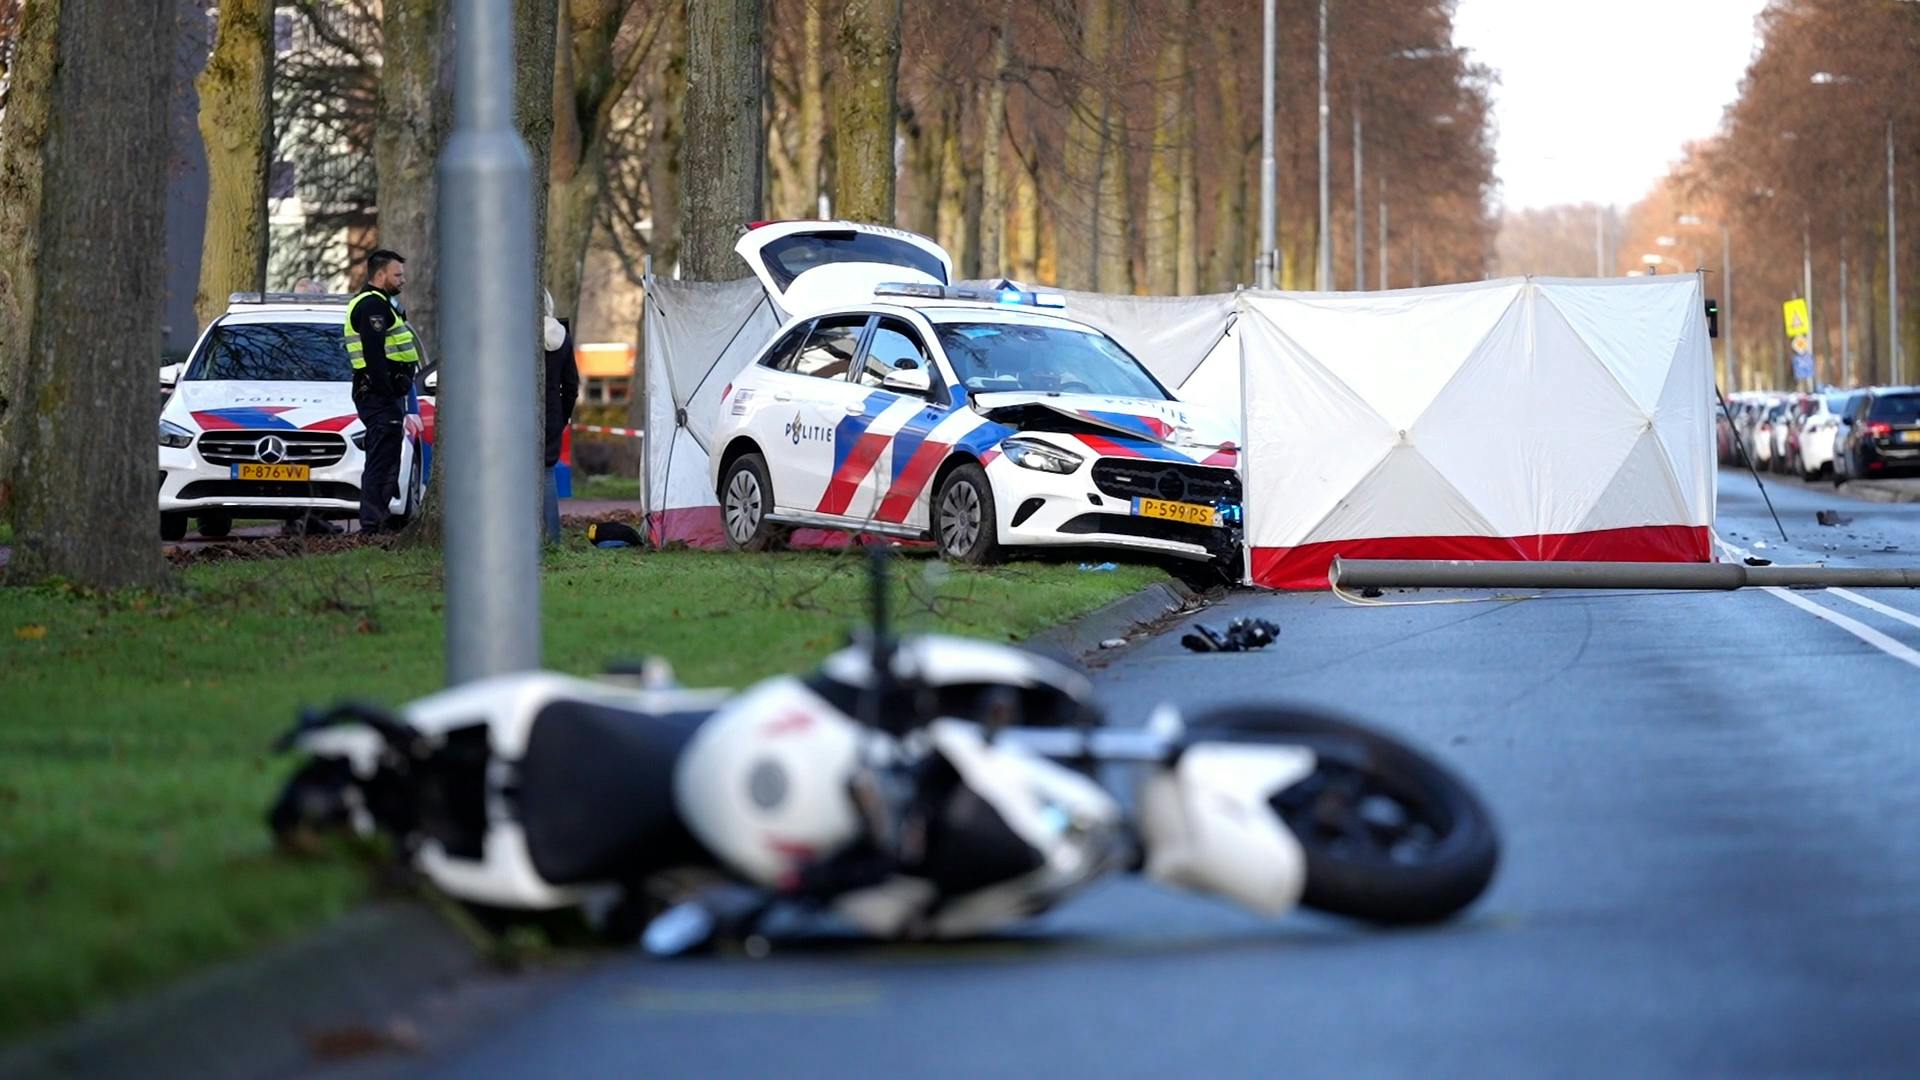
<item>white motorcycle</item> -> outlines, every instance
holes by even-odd
[[[1446,769],[1400,741],[1344,720],[1280,707],[1246,705],[1187,722],[1163,705],[1144,729],[1102,727],[1086,677],[1068,667],[1014,648],[939,635],[890,640],[879,603],[867,642],[831,655],[811,677],[773,677],[741,693],[677,688],[662,663],[598,681],[540,672],[495,677],[430,695],[395,713],[354,705],[307,716],[280,744],[308,755],[269,815],[281,838],[328,826],[389,835],[414,866],[445,894],[483,908],[531,911],[577,908],[610,933],[641,933],[649,951],[672,955],[728,939],[763,946],[770,915],[783,909],[830,914],[877,938],[934,939],[976,935],[1043,912],[1108,873],[1124,869],[1277,916],[1302,905],[1383,925],[1450,918],[1485,891],[1499,859],[1496,829],[1477,797]],[[1131,811],[1100,779],[1126,765],[1136,780]]]

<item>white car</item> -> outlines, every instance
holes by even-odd
[[[351,397],[351,373],[342,332],[347,296],[234,294],[228,310],[201,335],[183,370],[170,373],[178,379],[161,413],[158,435],[160,529],[164,540],[181,540],[191,516],[203,537],[227,536],[235,518],[357,518],[359,510],[364,434]],[[401,454],[399,491],[388,507],[393,517],[408,518],[422,505],[430,462],[432,404],[409,405]]]
[[[1845,422],[1848,402],[1855,396],[1847,392],[1830,392],[1814,396],[1811,403],[1811,409],[1802,420],[1798,439],[1799,471],[1802,478],[1809,481],[1816,480],[1833,469],[1838,436]]]
[[[788,321],[724,393],[710,463],[729,542],[744,549],[772,547],[798,526],[934,540],[945,557],[974,563],[993,561],[1008,547],[1103,546],[1216,562],[1238,574],[1241,502],[1236,428],[1208,410],[1182,403],[1109,336],[1060,312],[1058,296],[1012,288],[966,289],[949,285],[951,260],[932,240],[899,230],[837,222],[787,222],[754,228],[736,245]]]

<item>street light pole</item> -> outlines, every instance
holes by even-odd
[[[1276,34],[1276,0],[1265,0],[1264,9],[1262,144],[1260,226],[1260,250],[1256,279],[1259,289],[1273,288],[1273,254],[1276,246],[1275,229],[1276,201],[1275,124]]]
[[[1840,236],[1839,280],[1840,304],[1842,384],[1846,386],[1854,385],[1849,333],[1848,267],[1845,231],[1844,224]]]
[[[1723,240],[1723,262],[1724,296],[1720,303],[1723,352],[1730,388],[1737,392],[1740,382],[1734,348],[1731,315],[1733,292],[1733,267],[1731,261],[1730,229],[1723,222],[1721,229]]]
[[[1887,207],[1888,219],[1888,268],[1889,332],[1891,348],[1891,382],[1895,385],[1904,385],[1902,349],[1899,333],[1899,295],[1896,234],[1897,229],[1895,173],[1895,157],[1892,120],[1889,116],[1886,126]]]
[[[1817,383],[1818,369],[1818,350],[1814,343],[1813,331],[1815,323],[1813,314],[1814,306],[1812,291],[1810,235],[1810,216],[1803,216],[1803,298],[1806,302],[1808,314],[1807,320],[1808,328],[1809,347],[1814,359],[1814,379]]]
[[[526,404],[540,394],[530,354],[535,345],[530,156],[514,125],[513,5],[507,0],[457,0],[455,125],[438,164],[442,282],[445,373],[440,391],[445,476],[439,497],[444,499],[446,670],[450,685],[540,666],[540,566],[538,522],[528,498],[541,482],[533,410]]]
[[[1378,176],[1378,255],[1379,263],[1377,288],[1384,290],[1390,288],[1389,277],[1388,230],[1388,206],[1386,191],[1385,175],[1382,171]]]
[[[1596,277],[1607,277],[1605,259],[1604,236],[1604,209],[1596,204],[1595,221],[1595,239]]]
[[[1328,100],[1328,70],[1329,62],[1327,30],[1329,0],[1318,0],[1318,89],[1319,245],[1316,273],[1316,288],[1321,291],[1332,290],[1332,238],[1330,224],[1330,112]]]
[[[1356,102],[1353,111],[1354,231],[1354,286],[1356,291],[1365,291],[1363,167],[1363,139],[1362,114]]]

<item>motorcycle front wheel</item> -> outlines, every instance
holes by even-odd
[[[1447,920],[1477,899],[1491,882],[1499,859],[1498,833],[1492,817],[1466,783],[1424,753],[1382,732],[1331,715],[1250,705],[1213,712],[1190,723],[1189,732],[1196,742],[1214,739],[1305,745],[1317,754],[1314,773],[1272,796],[1268,803],[1303,847],[1307,875],[1301,903],[1314,909],[1384,925],[1413,925]]]

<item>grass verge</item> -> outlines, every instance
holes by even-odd
[[[394,704],[437,688],[443,669],[439,554],[362,549],[327,556],[205,563],[180,572],[178,588],[162,594],[90,595],[59,587],[0,589],[0,924],[9,930],[0,958],[0,1040],[59,1023],[103,1002],[313,927],[365,897],[370,877],[346,858],[294,859],[273,852],[262,816],[290,764],[266,752],[302,706],[349,696]],[[590,674],[614,660],[664,654],[691,685],[735,685],[805,666],[839,645],[864,612],[864,563],[847,555],[600,551],[580,546],[546,556],[543,598],[545,657],[550,668]],[[903,626],[1018,639],[1162,579],[1161,571],[1140,567],[1086,574],[1073,565],[1019,564],[987,571],[959,570],[921,556],[898,560],[896,611]]]
[[[638,477],[609,474],[586,475],[575,473],[573,481],[571,498],[582,500],[638,500],[640,496]]]

